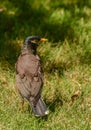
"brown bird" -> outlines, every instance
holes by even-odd
[[[30,36],[25,39],[23,49],[22,47],[21,53],[17,61],[15,66],[16,70],[16,87],[22,99],[22,103],[24,103],[24,99],[27,99],[29,101],[31,108],[32,106],[32,111],[34,112],[35,116],[44,116],[48,114],[49,112],[47,108],[45,103],[44,102],[41,97],[41,95],[43,84],[43,73],[41,65],[39,56],[37,54],[37,47],[40,42],[44,42],[48,40],[47,39],[38,37],[39,36]]]

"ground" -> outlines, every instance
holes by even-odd
[[[38,1],[34,0],[22,0],[18,1],[2,0],[0,2],[0,65],[0,125],[0,130],[62,130],[91,130],[91,4],[90,0],[85,1],[73,0],[75,1],[69,0],[60,1],[52,0],[54,1],[48,0],[45,1],[43,0]],[[28,35],[37,35],[48,38],[48,42],[41,44],[38,48],[38,54],[40,55],[43,68],[44,72],[44,86],[42,96],[46,103],[49,109],[50,113],[48,117],[42,118],[37,118],[31,113],[31,109],[27,101],[25,101],[23,112],[19,110],[19,96],[15,88],[15,63],[20,53],[20,50],[24,40]]]

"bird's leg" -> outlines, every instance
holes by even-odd
[[[21,112],[24,111],[24,99],[20,94],[20,100],[19,105],[19,109]]]

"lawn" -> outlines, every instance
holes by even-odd
[[[83,1],[85,0],[58,0],[60,1],[52,0],[39,0],[41,1],[33,0],[0,0],[0,92],[0,130],[91,130],[91,1],[89,0]],[[31,109],[27,101],[25,101],[23,112],[19,110],[19,96],[15,88],[15,63],[20,53],[20,50],[23,44],[24,39],[30,35],[36,35],[48,38],[48,42],[43,44],[39,45],[38,50],[38,54],[40,55],[43,68],[44,72],[44,86],[42,96],[46,103],[49,109],[50,113],[48,116],[43,118],[39,117],[36,118],[31,111]]]

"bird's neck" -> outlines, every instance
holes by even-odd
[[[37,47],[32,45],[24,45],[22,49],[22,53],[25,54],[29,54],[30,53],[34,55],[36,55],[36,53]]]

